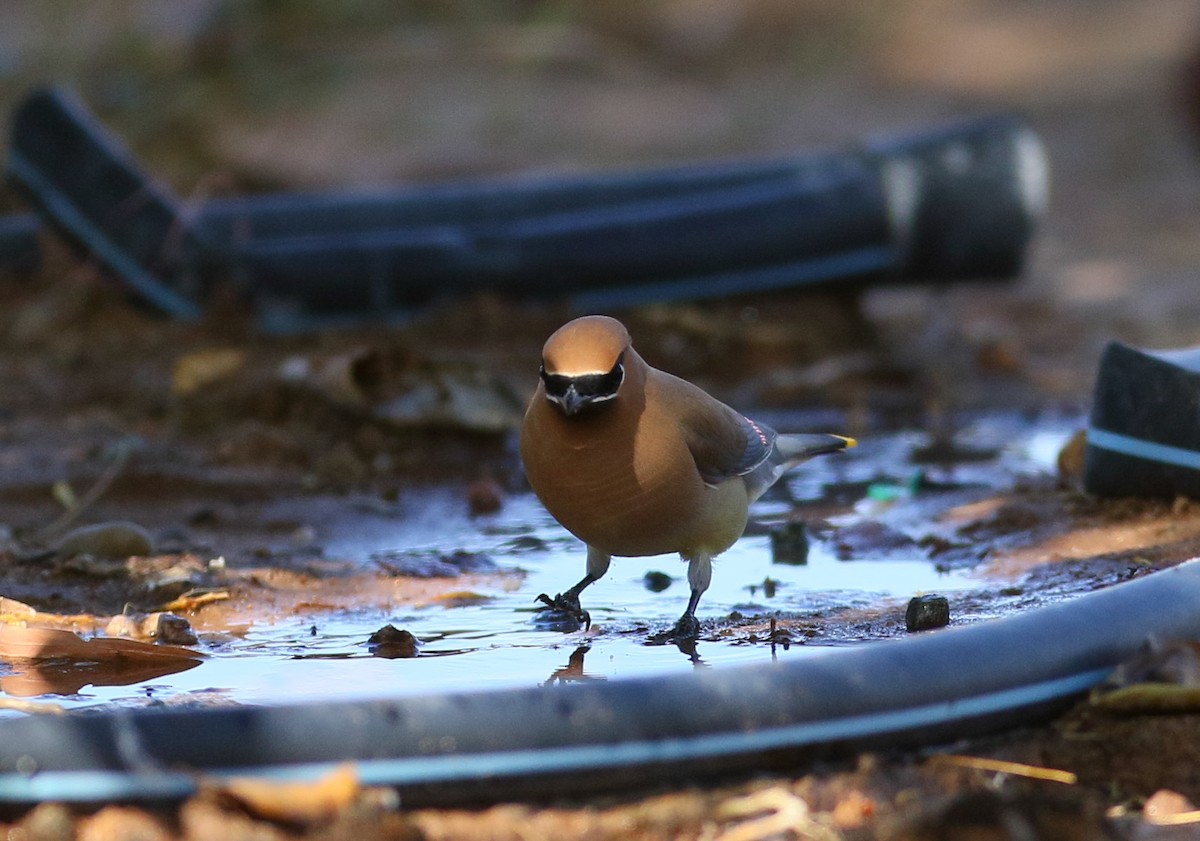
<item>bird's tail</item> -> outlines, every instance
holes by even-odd
[[[855,439],[829,434],[788,434],[777,436],[774,442],[773,455],[744,477],[751,501],[755,500],[786,472],[812,457],[841,451],[857,445]]]
[[[788,434],[779,436],[776,441],[776,446],[785,463],[790,467],[815,456],[842,451],[857,445],[856,439],[830,434]]]

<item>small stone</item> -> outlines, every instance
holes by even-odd
[[[410,658],[418,656],[419,641],[410,631],[399,629],[390,624],[374,632],[368,639],[368,646],[374,656],[390,659]]]
[[[484,478],[471,483],[466,490],[466,496],[471,516],[479,516],[498,512],[504,505],[504,492],[498,482],[490,478]]]
[[[906,627],[909,632],[914,632],[944,627],[950,623],[950,609],[948,599],[943,596],[930,594],[914,597],[909,601],[906,612]]]
[[[147,530],[132,522],[116,521],[77,528],[63,537],[57,548],[58,554],[63,558],[84,555],[89,555],[101,558],[122,559],[136,556],[143,557],[151,555],[153,550],[152,538]]]
[[[155,637],[159,643],[177,645],[194,645],[198,643],[198,638],[187,619],[170,613],[159,613],[157,617]]]
[[[648,591],[655,592],[661,592],[669,588],[674,579],[666,573],[651,570],[646,572],[643,578],[643,584]]]
[[[804,521],[790,521],[779,528],[771,531],[770,536],[773,563],[791,565],[806,565],[809,551],[809,541]]]

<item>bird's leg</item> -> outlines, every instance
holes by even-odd
[[[547,609],[555,610],[570,615],[579,622],[590,628],[590,614],[581,607],[579,596],[584,589],[597,579],[588,574],[574,586],[552,598],[544,593],[538,595],[537,600],[545,605]]]
[[[700,624],[695,614],[702,592],[693,588],[687,609],[674,626],[670,635],[671,640],[677,642],[684,642],[693,641],[700,635]]]
[[[589,613],[581,607],[579,597],[583,590],[604,575],[608,568],[611,556],[594,548],[589,545],[587,559],[587,573],[579,582],[566,591],[557,595],[552,599],[544,593],[538,595],[537,601],[542,602],[548,609],[555,610],[569,615],[589,629],[591,620]]]
[[[688,579],[691,587],[691,594],[687,609],[676,623],[669,638],[677,642],[696,640],[700,632],[700,624],[695,614],[702,594],[707,590],[711,580],[711,557],[705,554],[701,554],[689,559]]]

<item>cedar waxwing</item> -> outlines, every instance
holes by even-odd
[[[711,579],[712,559],[739,539],[747,523],[748,507],[788,469],[813,456],[840,451],[855,444],[852,439],[826,434],[782,435],[745,417],[688,382],[649,366],[635,351],[625,327],[612,317],[588,316],[571,321],[553,333],[544,345],[539,385],[524,418],[520,448],[529,483],[549,512],[568,530],[587,545],[586,575],[573,587],[552,599],[542,593],[539,600],[590,625],[590,616],[580,607],[579,593],[606,573],[612,556],[647,556],[677,552],[687,561],[691,598],[672,635],[677,641],[694,639],[700,630],[695,610]]]

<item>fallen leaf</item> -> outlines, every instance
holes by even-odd
[[[202,659],[204,654],[188,648],[150,644],[128,639],[101,637],[85,640],[70,631],[46,628],[28,628],[0,625],[0,659],[17,660],[65,659],[90,662],[101,662],[113,659],[139,660]]]
[[[9,695],[26,697],[47,694],[73,694],[86,685],[127,685],[193,668],[206,656],[202,653],[183,647],[150,644],[126,639],[100,637],[86,640],[67,630],[0,625],[0,659],[9,661],[17,667],[17,673],[0,678],[0,689]]]
[[[434,596],[426,603],[430,605],[437,605],[447,608],[452,608],[476,605],[490,602],[494,599],[489,596],[469,591],[453,591]]]
[[[246,356],[244,351],[237,349],[206,349],[185,354],[177,359],[173,369],[171,389],[176,396],[188,396],[237,373],[245,364]]]
[[[344,764],[320,779],[310,782],[282,782],[246,777],[229,779],[215,786],[218,791],[232,798],[256,816],[270,820],[293,823],[311,823],[331,818],[354,801],[362,790],[355,766]]]
[[[1166,789],[1159,789],[1145,803],[1142,813],[1144,819],[1149,823],[1157,825],[1174,825],[1193,822],[1197,820],[1195,807],[1185,796],[1177,792]]]
[[[201,660],[175,658],[160,660],[139,660],[115,659],[104,662],[66,662],[50,660],[26,661],[14,666],[17,673],[0,677],[0,691],[15,697],[31,697],[49,695],[75,695],[85,686],[129,686],[195,668],[201,664]]]
[[[132,841],[166,841],[172,836],[165,826],[157,819],[141,809],[127,806],[108,805],[92,815],[80,819],[76,833],[77,841],[109,841],[109,839],[125,839]]]
[[[0,621],[9,621],[9,617],[23,620],[31,618],[37,614],[37,610],[29,605],[10,598],[0,596],[0,617],[4,617]]]

